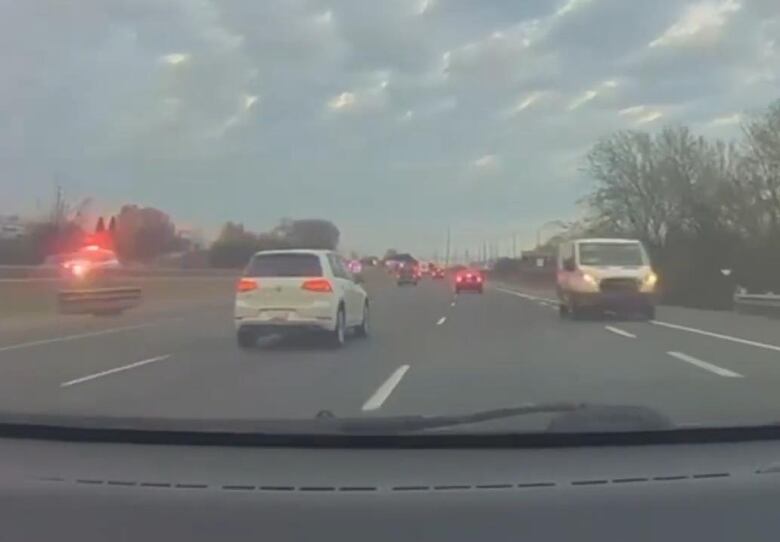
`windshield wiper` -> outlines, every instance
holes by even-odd
[[[556,403],[526,404],[521,406],[486,410],[462,415],[424,416],[407,416],[383,418],[356,418],[340,419],[327,412],[319,413],[318,420],[331,418],[326,423],[334,430],[348,434],[402,434],[432,429],[453,427],[533,414],[558,414],[547,424],[546,433],[594,433],[644,431],[659,431],[673,429],[674,425],[669,418],[648,407],[632,405],[610,405],[564,402]]]
[[[353,418],[340,420],[336,418],[332,419],[339,430],[349,434],[362,433],[386,434],[411,432],[479,423],[518,416],[546,413],[568,413],[588,408],[588,404],[580,403],[561,402],[557,403],[528,404],[512,407],[486,410],[460,415],[422,416],[405,416],[381,418]],[[329,418],[329,416],[320,414],[318,419]]]

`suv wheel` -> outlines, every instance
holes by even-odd
[[[369,305],[367,301],[364,304],[363,312],[363,316],[361,324],[355,329],[357,336],[363,338],[367,337],[369,333],[369,326],[370,320]]]
[[[344,308],[340,307],[337,314],[335,329],[330,332],[330,337],[329,337],[331,346],[335,348],[341,348],[345,343],[345,331],[346,325]]]

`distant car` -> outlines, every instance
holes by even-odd
[[[445,277],[445,273],[444,269],[439,267],[436,267],[432,269],[431,273],[431,277],[434,279],[444,279]]]
[[[470,270],[466,269],[457,273],[455,280],[455,292],[459,293],[464,290],[477,292],[483,294],[484,278],[481,272],[476,270]]]
[[[396,276],[397,276],[397,282],[398,286],[409,284],[416,286],[421,277],[419,266],[415,265],[406,264],[398,268]]]
[[[369,331],[369,301],[368,294],[349,271],[343,258],[334,252],[322,250],[280,250],[259,252],[251,260],[237,286],[234,314],[238,345],[243,348],[254,346],[261,335],[270,333],[313,332],[324,333],[335,348],[344,345],[347,330],[352,329],[358,337],[366,337]]]

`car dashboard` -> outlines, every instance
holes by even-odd
[[[773,441],[715,444],[686,444],[517,449],[310,449],[57,442],[6,438],[0,446],[0,490],[3,540],[77,540],[83,542],[114,540],[303,540],[321,538],[328,540],[570,540],[776,540],[780,517],[776,510],[780,494],[780,443]]]

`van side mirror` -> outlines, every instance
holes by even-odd
[[[575,261],[571,258],[569,258],[563,261],[563,268],[565,271],[572,272],[576,270]]]

